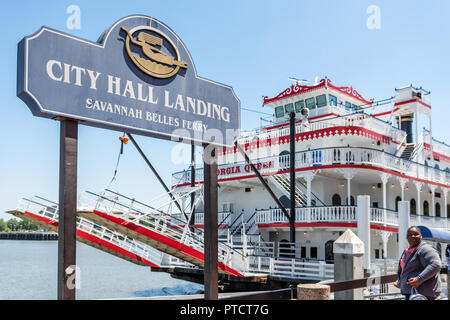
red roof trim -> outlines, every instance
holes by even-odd
[[[328,87],[346,95],[352,98],[360,101],[366,104],[372,104],[373,100],[369,101],[365,99],[352,87],[339,87],[332,85],[330,79],[322,79],[318,85],[312,86],[307,86],[293,85],[282,92],[273,98],[269,98],[266,95],[263,99],[263,104],[265,105],[277,101],[290,97],[309,92],[325,87]]]
[[[416,102],[423,105],[428,108],[431,109],[431,106],[425,103],[421,100],[417,98],[416,98],[414,99],[413,99],[405,101],[398,102],[393,105],[396,106],[403,105],[405,104],[412,103]]]

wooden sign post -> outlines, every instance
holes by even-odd
[[[76,220],[77,198],[77,159],[78,137],[78,122],[71,120],[65,119],[60,121],[60,152],[59,187],[59,216],[58,239],[58,283],[57,296],[59,300],[75,300],[76,292],[75,280],[76,274]]]
[[[204,265],[204,296],[205,300],[218,300],[218,194],[217,190],[218,186],[216,148],[205,147],[203,156],[204,160]]]

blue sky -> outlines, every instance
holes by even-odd
[[[0,18],[2,34],[2,46],[0,52],[0,95],[2,106],[0,121],[3,137],[0,141],[0,218],[10,219],[3,211],[15,208],[20,198],[38,194],[57,202],[58,194],[59,147],[59,122],[33,117],[27,106],[16,95],[17,43],[25,36],[32,34],[44,25],[94,42],[106,28],[122,17],[132,14],[146,14],[162,21],[178,34],[190,52],[200,76],[232,86],[243,107],[270,113],[269,108],[261,108],[262,96],[273,97],[291,85],[288,76],[311,80],[327,76],[338,86],[352,85],[367,99],[384,99],[394,95],[394,88],[412,84],[431,91],[433,114],[433,136],[439,140],[446,140],[450,131],[446,118],[450,85],[448,59],[450,51],[449,1],[376,1],[354,0],[282,1],[151,1],[28,1],[19,0],[3,3]],[[78,190],[100,191],[107,186],[113,175],[120,146],[118,138],[120,133],[80,125],[79,129]],[[145,202],[164,191],[133,146],[128,144],[122,157],[114,189]],[[188,167],[168,162],[175,143],[150,138],[134,136],[167,184],[171,182],[171,173]],[[66,22],[70,15],[65,10],[71,5],[78,5],[81,11],[81,29],[69,31]],[[242,130],[260,126],[260,114],[242,110],[241,115]],[[366,9],[375,4],[380,10],[380,29],[369,29],[366,22],[371,16]],[[186,146],[186,155],[191,150]]]

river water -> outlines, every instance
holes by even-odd
[[[171,278],[169,274],[160,272],[151,272],[149,267],[139,266],[81,243],[77,243],[77,265],[79,269],[79,287],[76,291],[76,300],[143,297],[191,294],[198,293],[203,290],[203,286],[185,281]],[[0,300],[50,300],[57,299],[57,269],[58,247],[57,241],[28,241],[0,240]]]

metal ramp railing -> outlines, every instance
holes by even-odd
[[[81,217],[77,217],[77,232],[76,230],[77,241],[81,242],[136,264],[144,266],[149,266],[157,268],[161,267],[162,253],[146,245],[135,240],[94,223]],[[57,232],[59,223],[58,206],[56,203],[38,196],[35,196],[29,199],[25,198],[20,200],[17,209],[8,213],[12,214],[19,218],[30,222],[52,231]]]
[[[138,240],[163,252],[202,268],[204,267],[204,230],[197,228],[190,229],[186,221],[177,217],[178,212],[170,214],[172,202],[181,200],[185,197],[189,197],[191,193],[201,190],[202,186],[195,186],[183,194],[158,207],[154,207],[118,193],[107,190],[100,195],[86,190],[80,197],[80,201],[85,201],[90,209],[78,210],[78,215],[99,224]],[[246,270],[241,253],[226,244],[221,242],[218,249],[219,272],[239,276]],[[162,209],[168,206],[167,210]]]

